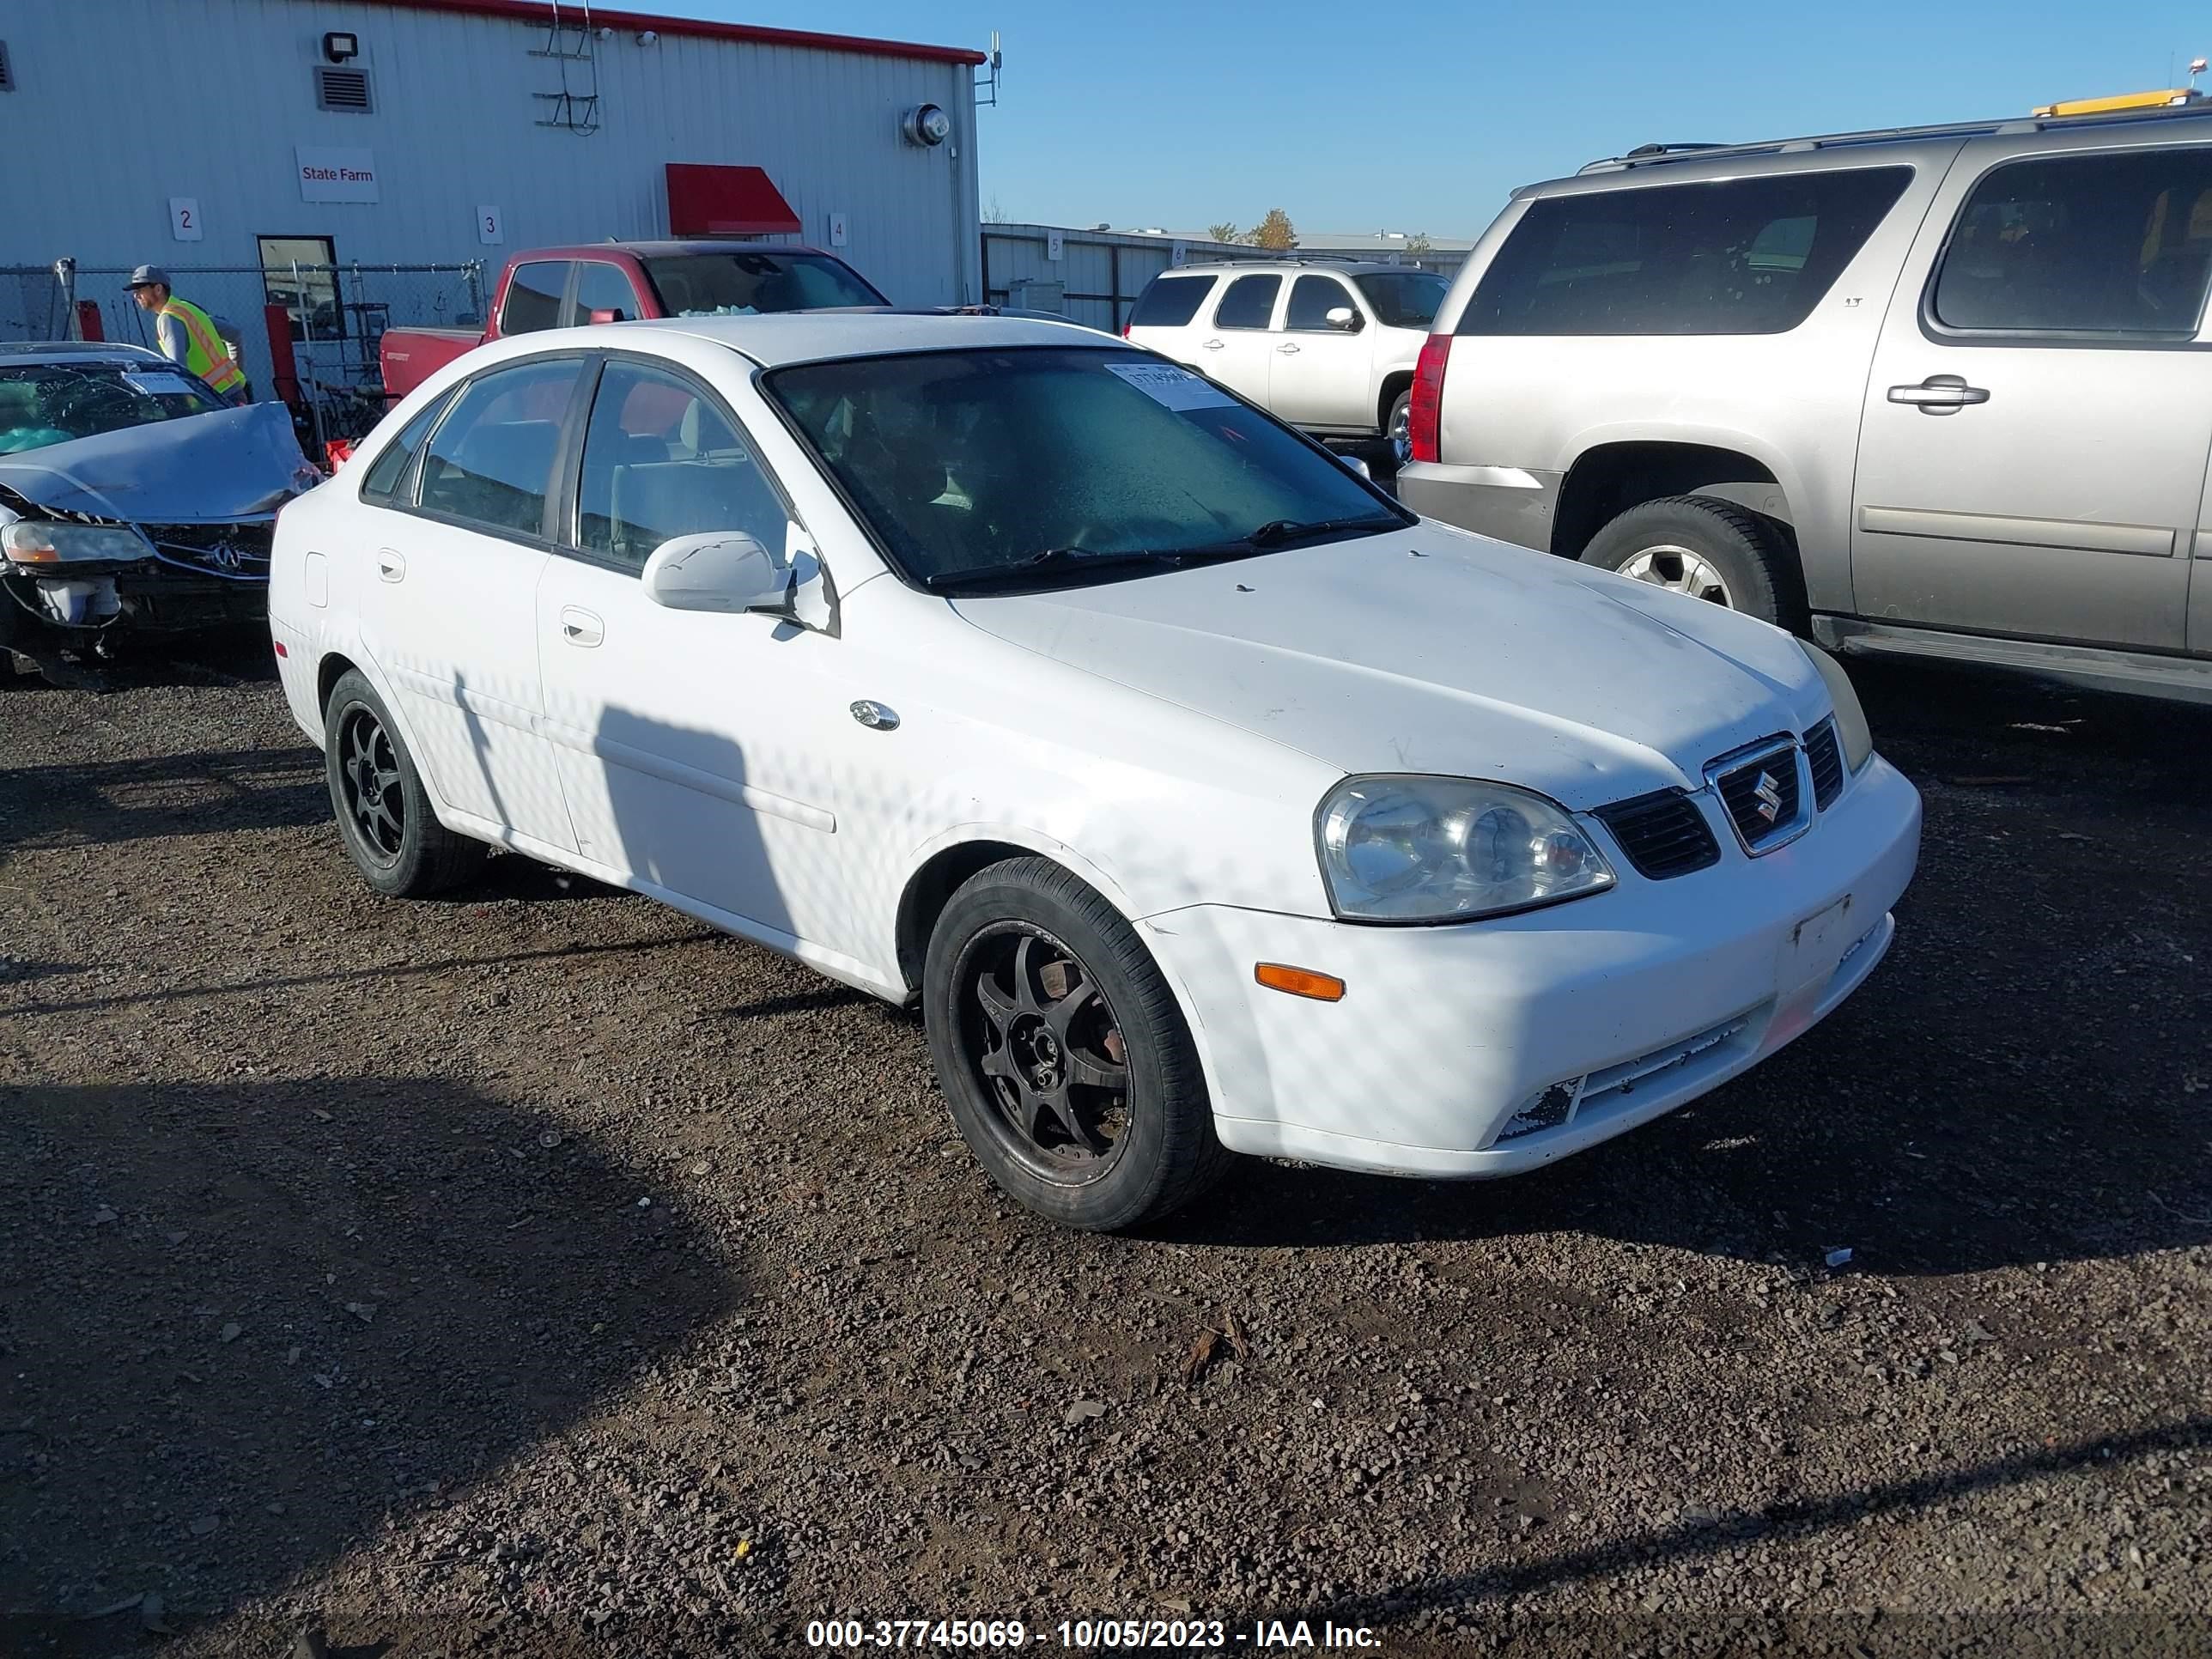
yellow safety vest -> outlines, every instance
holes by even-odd
[[[231,356],[210,319],[200,307],[172,295],[157,314],[174,318],[182,323],[187,336],[186,368],[219,392],[228,394],[243,388],[247,378],[235,360]]]

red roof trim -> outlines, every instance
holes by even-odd
[[[967,49],[593,8],[590,18],[594,26],[633,31],[646,30],[741,42],[875,56],[979,65],[986,61],[985,54]],[[368,0],[371,3],[405,9],[488,17],[544,27],[553,21],[550,8],[537,0]],[[572,14],[580,21],[580,5]]]

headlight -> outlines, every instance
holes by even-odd
[[[1835,708],[1836,725],[1849,770],[1855,775],[1874,753],[1873,738],[1862,704],[1844,668],[1836,659],[1817,646],[1801,641],[1801,645],[1826,684]]]
[[[137,531],[126,526],[88,525],[20,519],[0,529],[0,549],[10,562],[27,565],[44,565],[89,561],[133,561],[151,556],[151,546]]]
[[[1496,783],[1434,776],[1381,775],[1347,779],[1323,801],[1317,820],[1320,860],[1334,908],[1340,917],[1367,921],[1449,921],[1520,910],[1603,890],[1613,884],[1613,875],[1594,845],[1564,810],[1537,794]]]

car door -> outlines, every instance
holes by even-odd
[[[1205,374],[1259,404],[1266,405],[1269,398],[1273,339],[1271,328],[1284,283],[1279,274],[1254,273],[1236,277],[1224,286],[1211,315],[1212,328],[1200,335],[1196,365]]]
[[[592,402],[574,494],[570,534],[538,591],[538,626],[546,689],[547,726],[582,855],[628,881],[718,921],[738,917],[780,942],[805,939],[840,951],[854,945],[835,868],[836,803],[828,798],[830,756],[856,732],[842,700],[800,696],[839,642],[775,616],[677,611],[653,603],[640,578],[653,550],[672,537],[718,531],[744,531],[781,558],[793,544],[794,515],[733,414],[708,388],[674,366],[617,356],[607,358]],[[825,707],[846,730],[823,729]]]
[[[2212,360],[2200,328],[2212,243],[2212,149],[2084,135],[2077,151],[1996,137],[1966,145],[1936,198],[1885,322],[1865,399],[1853,504],[1852,571],[1857,610],[1869,618],[1967,631],[2156,650],[2184,648],[2191,541],[2212,442]]]
[[[1272,351],[1267,407],[1281,419],[1307,426],[1370,428],[1378,417],[1371,397],[1372,331],[1366,312],[1346,283],[1334,276],[1310,273],[1297,276],[1292,283],[1282,325]],[[1331,311],[1350,311],[1351,327],[1335,327],[1327,320]]]
[[[553,468],[585,362],[580,353],[507,363],[466,381],[447,402],[403,500],[374,513],[374,568],[361,583],[363,641],[402,705],[400,714],[434,793],[458,811],[562,850],[574,850],[564,797],[538,725],[542,708],[535,594],[549,559],[548,505]]]

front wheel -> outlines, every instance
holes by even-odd
[[[1151,1222],[1188,1203],[1217,1181],[1230,1158],[1214,1136],[1211,1106],[1190,1036],[1170,992],[1134,931],[1102,897],[1056,864],[1026,858],[988,867],[957,890],[933,931],[925,963],[923,1006],[935,1071],[961,1134],[994,1182],[1025,1208],[1064,1225],[1107,1232]]]
[[[438,822],[410,752],[376,691],[357,670],[349,670],[333,688],[325,716],[325,775],[346,853],[371,889],[387,896],[419,897],[448,890],[480,868],[488,851],[483,843],[456,835]]]
[[[1595,535],[1580,556],[1582,562],[1698,599],[1725,606],[1802,634],[1806,621],[1802,581],[1786,538],[1772,521],[1717,497],[1689,495],[1647,501],[1617,516]]]

